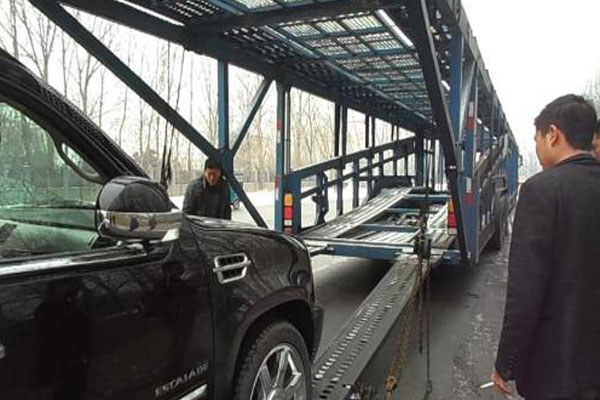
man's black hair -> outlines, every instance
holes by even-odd
[[[600,135],[600,118],[597,122],[596,126],[595,133],[597,136]]]
[[[545,107],[535,120],[535,127],[542,135],[546,135],[550,129],[550,125],[554,125],[564,132],[567,142],[574,148],[580,150],[590,150],[597,122],[597,115],[593,106],[585,99],[581,96],[570,94],[556,99]]]
[[[209,158],[205,161],[204,170],[211,169],[219,169],[223,174],[223,169],[221,165],[218,161]]]

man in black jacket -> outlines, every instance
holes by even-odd
[[[522,186],[515,216],[509,262],[508,285],[504,321],[494,373],[491,378],[501,392],[508,395],[512,390],[506,382],[515,378],[518,392],[528,400],[571,399],[600,399],[600,165],[590,153],[597,117],[593,107],[581,97],[569,94],[549,104],[536,119],[536,151],[544,171],[531,178]]]
[[[208,159],[205,164],[203,175],[189,184],[185,194],[183,206],[183,212],[187,214],[229,220],[231,219],[231,209],[229,197],[229,186],[223,177],[221,164],[213,160]]]

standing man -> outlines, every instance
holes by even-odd
[[[528,400],[600,399],[600,165],[590,153],[597,117],[594,108],[580,96],[569,95],[560,98],[547,105],[535,121],[536,133],[535,137],[537,156],[544,170],[530,179],[522,186],[515,216],[508,271],[508,284],[504,322],[492,380],[503,394],[508,395],[513,390],[506,382],[515,378],[518,392]]]
[[[231,209],[229,197],[229,186],[223,177],[223,171],[221,165],[214,160],[208,159],[205,163],[203,175],[189,184],[184,199],[183,208],[183,212],[190,215],[202,216],[214,218],[231,220]]]
[[[592,150],[597,160],[600,161],[600,120],[598,120],[596,127],[593,144],[592,146]]]

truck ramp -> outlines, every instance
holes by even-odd
[[[385,189],[361,206],[331,221],[314,228],[304,231],[302,235],[313,255],[324,254],[393,261],[401,254],[412,253],[414,242],[419,232],[419,223],[422,207],[429,201],[429,212],[428,233],[432,239],[434,249],[447,250],[455,238],[446,231],[449,195],[447,193],[430,191],[429,197],[425,195],[425,188],[401,188]]]
[[[416,256],[400,256],[375,288],[351,316],[335,337],[323,351],[313,365],[313,399],[326,400],[338,400],[350,398],[358,390],[355,385],[374,359],[379,356],[382,343],[396,343],[398,326],[401,321],[400,315],[420,284],[417,273],[420,266],[422,270],[422,278],[427,276],[429,272],[425,263],[421,266]],[[441,252],[434,251],[429,269],[440,263],[442,259]],[[387,355],[386,364],[391,363],[394,351],[389,351]],[[382,375],[382,382],[386,378]]]

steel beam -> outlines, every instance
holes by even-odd
[[[352,178],[353,188],[352,209],[357,208],[359,205],[359,197],[360,175],[360,167],[359,162],[360,161],[356,160],[352,163],[352,169],[353,176]]]
[[[369,149],[368,148],[370,147],[369,143],[370,133],[370,117],[369,115],[365,115],[365,148]]]
[[[462,130],[461,127],[461,101],[463,70],[463,45],[464,43],[462,35],[459,29],[455,28],[452,33],[452,37],[450,46],[451,50],[450,83],[450,115],[455,138],[455,143],[460,143]]]
[[[477,42],[465,11],[460,1],[454,0],[433,0],[439,11],[445,23],[450,26],[454,26],[460,30],[465,41],[465,47],[472,59],[477,61],[477,68],[479,76],[483,85],[481,89],[488,95],[496,99],[500,108],[500,102],[495,91],[488,71],[482,58]],[[509,134],[512,142],[516,145],[516,141],[512,132],[509,128]]]
[[[479,94],[478,86],[476,83],[472,88],[468,110],[467,122],[465,130],[464,171],[462,182],[462,186],[464,193],[464,211],[466,222],[465,228],[467,240],[467,248],[470,260],[473,265],[477,265],[479,258],[479,240],[478,236],[479,230],[479,183],[475,176],[476,144],[476,139],[479,125],[477,121],[478,112]]]
[[[337,16],[345,14],[353,14],[363,12],[400,7],[402,4],[396,0],[334,0],[321,3],[313,3],[297,6],[283,7],[279,9],[259,12],[250,12],[243,15],[233,15],[213,17],[205,17],[195,22],[201,31],[206,33],[225,32],[233,29],[237,29],[270,25],[277,25],[289,22],[297,22],[307,20],[313,20],[325,17]]]
[[[371,121],[371,140],[370,147],[376,147],[376,119],[373,115]]]
[[[219,149],[229,149],[229,70],[228,65],[226,62],[219,60],[218,63],[218,131]]]
[[[428,10],[425,0],[406,0],[406,9],[413,34],[415,42],[427,87],[434,117],[439,130],[440,138],[444,152],[446,165],[446,173],[449,183],[449,187],[455,207],[455,211],[457,215],[458,241],[463,259],[468,260],[465,231],[465,222],[462,213],[463,207],[459,190],[456,149],[454,135],[442,86],[442,81],[436,51],[431,34]]]
[[[334,147],[334,156],[339,158],[341,150],[341,124],[342,106],[339,104],[335,104],[334,117],[334,138],[335,142]],[[343,169],[344,165],[343,163],[343,159],[340,158],[340,162],[337,168],[336,203],[336,215],[339,216],[343,214]]]
[[[67,5],[88,13],[93,14],[117,23],[125,25],[160,38],[173,42],[181,42],[185,36],[186,30],[183,26],[174,24],[166,21],[162,19],[153,17],[149,14],[119,2],[107,0],[98,1],[82,0],[58,0],[63,4]],[[43,0],[37,0],[41,4]],[[51,0],[47,2],[54,2]]]
[[[276,155],[275,199],[275,229],[279,231],[284,231],[284,214],[285,177],[289,171],[287,169],[287,158],[288,156],[286,143],[289,141],[287,126],[287,108],[289,107],[287,94],[290,88],[284,84],[277,81],[277,132]],[[294,210],[296,213],[300,210]]]
[[[345,106],[342,107],[341,124],[341,138],[342,136],[341,145],[342,145],[341,152],[343,158],[347,155],[347,144],[348,122],[348,108]]]
[[[241,145],[248,132],[251,125],[267,94],[271,84],[272,80],[264,78],[254,96],[248,112],[246,117],[242,125],[239,129],[237,133],[235,142],[232,148],[232,152],[235,154],[238,152]]]
[[[340,155],[340,145],[341,123],[341,105],[336,103],[334,109],[334,156],[337,157]]]
[[[231,43],[214,35],[207,40],[206,36],[193,27],[179,25],[167,22],[148,13],[123,3],[112,0],[104,0],[100,2],[88,0],[59,0],[60,2],[74,6],[83,11],[93,14],[129,27],[181,45],[199,54],[204,54],[215,59],[224,61],[264,76],[269,79],[277,80],[328,100],[345,104],[346,106],[366,114],[374,115],[381,119],[398,124],[407,129],[412,130],[430,124],[424,118],[408,110],[395,116],[381,109],[364,103],[351,96],[346,95],[337,89],[309,79],[300,74],[291,67],[283,65],[274,65],[247,51],[236,47]],[[43,0],[31,0],[41,4]],[[56,0],[48,0],[52,3]]]

